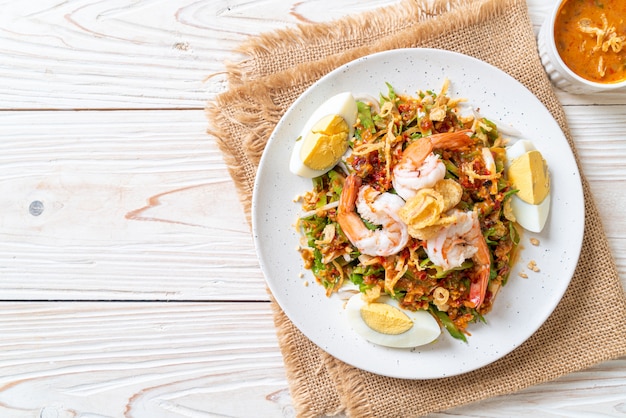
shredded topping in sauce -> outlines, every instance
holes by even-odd
[[[590,18],[582,18],[578,23],[578,29],[582,32],[594,36],[596,39],[596,43],[591,50],[592,54],[599,51],[608,52],[609,48],[614,52],[617,53],[621,52],[626,36],[618,36],[615,26],[610,25],[605,14],[601,14],[602,27],[594,26]],[[606,73],[603,56],[598,57],[597,71],[600,77],[604,77]],[[586,41],[583,41],[581,45],[581,50],[584,50],[586,45]]]

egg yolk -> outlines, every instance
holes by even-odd
[[[508,176],[514,188],[519,190],[517,194],[518,197],[529,204],[536,205],[542,202],[548,194],[550,189],[550,185],[548,169],[547,165],[540,152],[535,149],[524,154],[512,161],[508,171]]]
[[[304,165],[314,170],[325,170],[335,165],[346,151],[348,146],[348,141],[349,127],[345,119],[338,115],[328,115],[318,121],[304,139],[302,145],[300,156]]]
[[[412,327],[413,323],[409,317],[398,309],[385,303],[370,303],[362,306],[360,310],[361,316],[364,322],[373,330],[383,334],[396,335],[404,333]]]

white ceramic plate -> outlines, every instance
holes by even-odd
[[[306,336],[328,353],[353,366],[375,373],[393,377],[415,379],[439,378],[461,374],[484,366],[502,357],[520,345],[541,326],[559,302],[569,283],[577,263],[582,242],[584,221],[584,203],[579,171],[565,137],[554,119],[540,101],[521,84],[500,70],[474,58],[446,51],[427,49],[401,49],[366,56],[338,68],[314,84],[290,107],[277,126],[266,147],[257,174],[252,207],[253,234],[260,263],[270,289],[285,313]],[[467,98],[469,104],[504,128],[508,125],[518,131],[523,138],[532,140],[547,161],[551,171],[552,203],[550,218],[541,234],[523,233],[520,258],[486,318],[487,324],[477,323],[469,326],[470,336],[467,343],[452,339],[445,330],[434,343],[412,349],[394,349],[375,345],[364,340],[351,329],[343,312],[343,300],[337,295],[328,298],[309,270],[304,269],[300,254],[296,251],[300,237],[294,226],[302,207],[293,198],[312,188],[311,180],[298,177],[290,173],[288,166],[293,145],[309,115],[326,99],[340,92],[366,93],[376,97],[387,90],[385,82],[389,82],[397,92],[414,95],[417,90],[440,90],[445,77],[450,80],[449,96]],[[541,271],[533,274],[525,265],[533,259]],[[531,237],[539,238],[540,246],[534,246],[528,242]],[[520,269],[528,273],[527,280],[517,276]]]

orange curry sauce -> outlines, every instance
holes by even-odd
[[[556,18],[554,31],[556,47],[564,63],[575,73],[588,80],[601,83],[615,83],[626,79],[626,0],[567,0],[560,8]]]

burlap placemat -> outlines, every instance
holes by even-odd
[[[435,0],[434,4],[428,1],[412,0],[390,7],[327,23],[305,25],[252,38],[239,49],[249,57],[246,61],[228,65],[230,89],[208,104],[209,132],[217,139],[241,197],[248,219],[256,169],[266,142],[278,120],[292,102],[313,82],[336,67],[361,56],[389,49],[409,47],[427,47],[451,50],[473,56],[500,68],[524,84],[545,104],[562,128],[578,160],[562,109],[540,63],[525,0]],[[509,393],[626,354],[626,300],[588,184],[583,175],[586,215],[585,233],[581,257],[570,286],[555,311],[535,335],[507,356],[484,368],[455,377],[432,380],[403,380],[378,376],[349,366],[322,351],[298,331],[274,301],[275,321],[293,401],[299,416],[308,417],[343,412],[353,417],[403,417],[420,416],[494,396]]]

